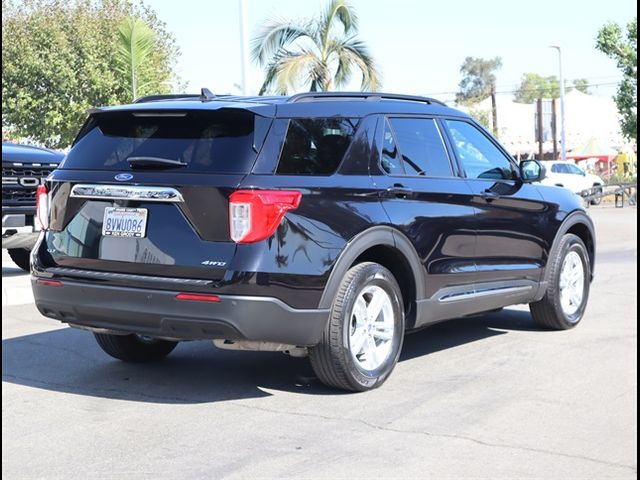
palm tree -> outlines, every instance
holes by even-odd
[[[356,38],[358,22],[355,10],[346,0],[332,0],[319,17],[307,22],[296,22],[279,19],[269,20],[252,42],[252,58],[261,66],[266,68],[266,76],[260,91],[260,96],[270,89],[281,95],[301,84],[309,85],[310,91],[328,91],[334,88],[340,88],[350,81],[354,64],[362,74],[361,89],[374,91],[380,89],[380,76],[364,42]],[[338,29],[341,23],[342,29]]]
[[[118,27],[119,39],[116,53],[120,66],[119,71],[130,78],[131,86],[131,91],[133,99],[138,98],[140,67],[151,55],[155,48],[155,32],[140,19],[130,17],[123,20]]]

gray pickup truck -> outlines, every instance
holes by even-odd
[[[39,231],[35,217],[36,209],[36,191],[38,186],[42,184],[48,175],[57,167],[64,157],[62,153],[38,147],[2,142],[2,248],[7,249],[12,260],[22,269],[29,271],[29,254],[37,239]]]

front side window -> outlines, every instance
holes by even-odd
[[[567,164],[566,166],[569,172],[570,173],[576,175],[584,175],[584,172],[580,168],[575,165],[571,164]]]
[[[294,175],[329,175],[335,172],[339,166],[352,140],[356,130],[358,120],[347,118],[312,118],[310,119],[291,119],[289,125],[277,170],[277,174]]]
[[[419,118],[391,118],[386,123],[382,161],[383,170],[390,174],[416,176],[439,177],[452,177],[451,165],[439,131],[433,119]],[[393,147],[399,150],[399,158],[389,156],[390,144],[394,138]]]
[[[514,166],[506,156],[476,127],[468,122],[455,120],[445,120],[446,124],[450,132],[456,152],[464,168],[467,178],[490,179],[516,179]]]

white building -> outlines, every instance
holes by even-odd
[[[592,137],[596,137],[603,146],[616,149],[620,148],[626,143],[621,133],[617,108],[613,99],[588,95],[574,89],[565,95],[565,126],[568,151],[583,145]],[[496,100],[497,110],[498,136],[501,142],[512,154],[525,156],[535,154],[538,150],[538,146],[535,140],[536,104],[522,104],[513,102],[510,98],[498,96]],[[475,106],[472,110],[484,112],[491,120],[491,99],[487,98]],[[557,137],[560,142],[560,103],[558,99],[557,104]],[[543,147],[545,152],[553,152],[553,142],[545,141]]]

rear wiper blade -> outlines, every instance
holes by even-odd
[[[139,166],[140,167],[182,167],[188,165],[186,162],[184,162],[167,158],[147,156],[136,156],[127,158],[127,162],[133,167]]]

